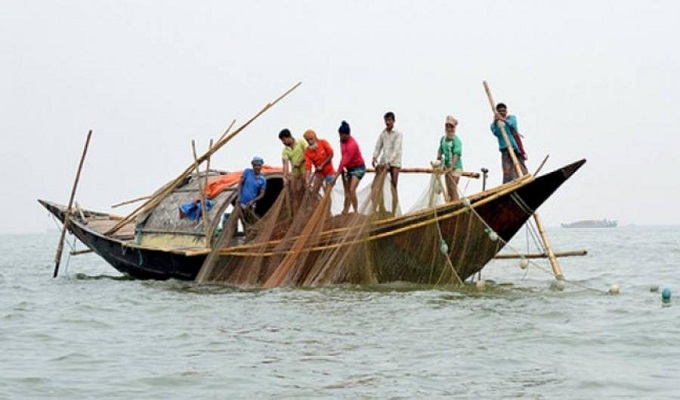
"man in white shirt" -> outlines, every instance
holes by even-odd
[[[396,212],[397,196],[397,186],[399,173],[402,163],[402,133],[394,129],[395,115],[391,111],[384,114],[384,120],[386,128],[380,134],[373,153],[372,164],[374,168],[378,165],[385,167],[390,175],[393,192],[393,212]]]

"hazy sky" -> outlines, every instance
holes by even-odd
[[[254,154],[262,155],[269,164],[280,164],[279,130],[286,126],[297,135],[312,127],[338,150],[337,129],[342,118],[349,122],[365,157],[369,158],[387,110],[396,112],[398,129],[404,132],[404,166],[425,166],[434,158],[447,113],[459,118],[458,134],[463,142],[465,170],[491,169],[490,185],[501,183],[500,160],[495,139],[487,129],[492,117],[481,81],[488,80],[496,101],[504,101],[518,118],[530,158],[528,165],[532,172],[549,153],[544,172],[585,157],[589,162],[539,210],[547,226],[584,218],[614,218],[625,224],[680,224],[680,180],[677,174],[680,135],[677,128],[680,81],[680,58],[677,41],[680,36],[680,2],[676,1],[381,1],[52,1],[0,0],[0,173],[1,201],[0,233],[40,232],[55,225],[35,200],[40,198],[67,203],[87,131],[94,133],[76,197],[81,206],[107,212],[112,204],[151,193],[190,164],[192,138],[203,151],[235,118],[240,124],[299,80],[304,84],[220,151],[210,166],[230,170],[246,167]],[[411,177],[401,180],[400,188],[405,204],[422,194],[424,180]],[[480,189],[479,180],[468,186],[468,194]],[[124,215],[131,208],[114,210]]]

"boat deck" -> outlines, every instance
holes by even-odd
[[[79,221],[89,229],[102,235],[116,225],[122,218],[116,216],[96,215],[92,215],[79,218]],[[133,221],[123,226],[112,235],[107,235],[111,238],[122,241],[132,241],[135,237],[135,227]]]

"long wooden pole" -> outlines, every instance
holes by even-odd
[[[201,195],[201,200],[202,216],[206,241],[206,247],[210,247],[209,229],[210,231],[208,220],[206,200],[206,191],[205,193],[203,182],[200,177],[200,170],[198,161],[197,156],[196,148],[194,139],[192,141],[192,151],[195,162],[195,168],[199,192]],[[208,172],[206,169],[206,177]]]
[[[211,247],[211,245],[214,233],[213,227],[214,223],[212,222],[210,218],[206,218],[205,223],[209,224],[208,225],[207,236],[207,247]],[[206,171],[203,188],[204,187],[205,194],[207,197],[208,185],[209,181],[210,165],[211,159],[209,156],[206,162]],[[213,147],[214,143],[213,139],[210,139],[209,144],[209,148]],[[220,215],[216,215],[219,222]]]
[[[560,280],[564,280],[563,274],[553,250],[545,232],[545,229],[542,222],[540,218],[536,212],[534,212],[533,216],[541,237],[543,241],[545,249],[556,279]]]
[[[149,195],[140,197],[137,198],[128,200],[111,205],[111,208],[116,208],[125,205],[134,203],[139,201],[146,200],[147,200],[152,197]]]
[[[514,166],[518,176],[524,175],[521,169],[517,158],[506,131],[505,126],[505,122],[500,120],[495,123],[500,128],[501,134]],[[487,81],[483,81],[483,83],[490,105],[492,109],[492,113],[497,114],[496,105],[491,94]]]
[[[57,278],[58,274],[66,231],[67,231],[70,214],[80,176],[92,133],[92,130],[89,130],[79,164],[70,197],[67,209],[64,213],[63,226],[55,257],[55,266],[53,274],[53,278]]]
[[[194,170],[194,163],[191,163],[177,178],[156,193],[146,202],[133,211],[104,234],[111,235],[130,222],[139,214],[150,210],[156,206],[174,190],[184,179],[188,175]],[[205,153],[196,160],[200,163],[203,162],[247,127],[256,119],[301,85],[300,81],[272,102],[267,104],[264,108],[257,113],[232,133],[224,137]]]
[[[433,168],[427,167],[401,167],[400,170],[400,174],[405,173],[417,173],[430,174],[435,172]],[[477,179],[480,177],[480,173],[475,172],[462,171],[461,176]],[[373,168],[367,168],[366,171],[368,173],[374,173],[377,171]]]
[[[544,258],[548,258],[548,255],[545,253],[529,253],[527,254],[499,254],[494,257],[496,259],[518,259],[522,258],[531,259]],[[571,250],[573,251],[558,252],[553,254],[557,257],[584,256],[588,254],[587,250]]]
[[[545,232],[545,229],[537,212],[533,212],[533,216],[535,221],[548,256],[555,278],[562,281],[564,279],[562,271]],[[518,176],[522,177],[524,175],[514,152],[514,149],[511,145],[506,132],[504,122],[498,121],[497,123],[500,129]],[[496,105],[491,94],[488,83],[484,80],[483,83],[492,111],[495,115],[496,111]]]

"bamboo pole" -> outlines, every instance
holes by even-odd
[[[523,258],[530,259],[544,258],[548,258],[548,254],[544,253],[529,253],[527,254],[499,254],[494,257],[496,259],[519,259]],[[574,250],[572,251],[558,252],[554,253],[555,257],[585,256],[588,254],[587,250]]]
[[[210,248],[209,237],[209,227],[207,211],[206,198],[206,194],[204,188],[203,183],[200,177],[200,171],[198,159],[196,149],[195,142],[193,139],[191,143],[193,157],[195,161],[195,165],[196,177],[200,195],[201,195],[201,209],[204,228],[205,237],[206,241],[206,247]],[[207,176],[207,170],[206,173]]]
[[[110,206],[112,207],[110,208],[116,208],[125,205],[131,204],[139,201],[151,199],[149,198],[153,197],[150,195],[146,195],[148,196],[144,196],[129,200],[124,201]]]
[[[564,279],[562,271],[556,258],[546,234],[545,233],[545,229],[539,216],[535,211],[533,215],[535,221],[548,256],[554,275],[557,280],[562,280]],[[498,121],[498,124],[517,173],[520,178],[524,175],[520,167],[512,146],[511,145],[505,130],[505,125],[502,121]],[[496,114],[496,106],[492,96],[487,81],[482,81],[493,113]]]
[[[501,134],[512,161],[517,174],[520,178],[523,174],[513,148],[510,141],[505,128],[505,122],[501,121],[496,122],[501,132]],[[492,96],[487,82],[483,80],[483,84],[494,116],[497,113],[496,108],[496,104]]]
[[[400,173],[421,173],[430,174],[434,172],[433,168],[427,167],[409,167],[405,168],[400,168]],[[471,172],[463,171],[461,175],[467,177],[477,179],[480,177],[480,174],[476,172]],[[375,173],[375,168],[367,168],[366,173]]]
[[[564,278],[556,257],[553,251],[550,243],[545,232],[545,229],[541,220],[538,214],[534,211],[534,219],[544,244],[544,246],[554,274],[557,280],[563,280]]]
[[[194,163],[192,163],[176,178],[170,183],[166,185],[156,193],[146,202],[133,211],[117,224],[112,227],[109,231],[105,232],[105,235],[110,235],[116,232],[122,227],[133,220],[139,214],[150,210],[154,208],[174,190],[194,168]],[[228,135],[224,135],[216,144],[200,157],[196,160],[200,163],[204,161],[232,139],[259,117],[301,85],[300,81],[272,102],[267,104],[257,113],[232,133]]]
[[[83,249],[85,250],[72,251],[71,250],[70,255],[75,256],[83,254],[85,254],[93,252],[93,250],[91,249]]]
[[[79,164],[69,200],[68,206],[64,213],[63,226],[59,241],[55,258],[55,266],[53,274],[53,278],[57,278],[58,274],[66,231],[67,231],[70,214],[80,176],[89,144],[93,130],[89,130]]]
[[[546,155],[546,156],[543,160],[539,166],[535,171],[533,174],[535,176],[538,174],[543,167],[549,157],[549,155]]]
[[[428,168],[411,167],[407,168],[401,168],[400,173],[417,173],[429,174],[433,173],[433,168]],[[143,200],[147,200],[153,197],[152,195],[147,195],[132,199],[128,200],[111,205],[111,208],[117,208],[126,205],[138,202]],[[480,179],[480,173],[474,172],[463,171],[461,175],[462,176],[475,179]],[[371,168],[367,168],[367,173],[375,173],[375,169]]]
[[[210,244],[212,240],[213,236],[213,223],[209,219],[206,213],[206,218],[205,223],[207,223],[208,228],[206,232],[207,247],[211,247]],[[205,194],[207,196],[209,172],[210,170],[211,157],[208,157],[206,164],[206,171],[203,188],[204,188]],[[210,139],[209,144],[209,148],[213,147],[214,143],[213,139]],[[221,217],[217,214],[218,219]]]

